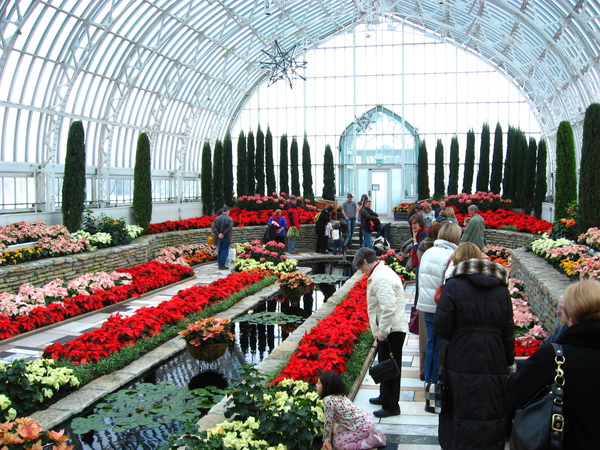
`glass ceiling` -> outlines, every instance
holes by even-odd
[[[584,112],[589,104],[600,101],[600,5],[592,0],[402,0],[27,0],[12,0],[0,5],[0,158],[3,163],[0,174],[15,171],[40,171],[48,182],[41,188],[47,198],[54,195],[53,175],[63,162],[68,127],[73,120],[85,121],[88,165],[95,168],[101,181],[111,171],[133,168],[136,141],[141,130],[150,132],[153,148],[153,171],[180,178],[199,171],[203,142],[222,138],[254,92],[270,78],[261,63],[277,42],[283,48],[309,49],[359,24],[376,25],[385,20],[403,24],[474,54],[513,82],[526,98],[551,144],[561,120],[570,120],[580,143]],[[100,183],[100,198],[106,198],[109,182]]]

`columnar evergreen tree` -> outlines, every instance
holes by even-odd
[[[526,198],[525,189],[531,188],[522,182],[527,176],[527,165],[525,162],[527,161],[528,149],[529,148],[527,138],[525,134],[521,129],[517,129],[516,136],[516,146],[515,165],[516,169],[515,186],[516,190],[514,198],[516,206],[519,208],[525,208]]]
[[[566,211],[570,203],[577,201],[577,181],[575,147],[574,133],[571,124],[567,121],[562,121],[559,125],[557,132],[556,157],[555,199],[555,212],[554,221],[558,221],[565,216]]]
[[[452,137],[450,151],[449,177],[448,186],[448,195],[454,195],[458,194],[459,165],[459,145],[458,138],[456,135]]]
[[[234,192],[233,185],[234,181],[233,176],[233,166],[232,143],[230,132],[227,131],[224,138],[223,145],[223,179],[224,201],[225,205],[234,206]]]
[[[493,151],[492,164],[492,169],[490,179],[490,191],[499,194],[501,190],[503,165],[503,137],[502,128],[499,122],[496,125]]]
[[[335,200],[335,172],[333,156],[332,151],[330,145],[326,145],[324,157],[323,176],[324,184],[323,189],[322,198],[328,200]]]
[[[265,140],[265,157],[266,179],[266,193],[270,195],[276,191],[276,181],[274,165],[273,143],[273,139],[271,131],[268,125]]]
[[[435,154],[435,168],[434,191],[434,198],[441,198],[445,197],[445,187],[444,154],[444,150],[442,140],[438,138],[437,142]]]
[[[81,121],[74,121],[71,125],[69,130],[65,163],[65,169],[62,187],[62,210],[63,224],[70,232],[74,232],[80,229],[84,207],[86,187],[85,176],[85,141],[84,128]]]
[[[212,214],[213,210],[213,194],[212,189],[213,183],[212,176],[212,172],[211,151],[209,142],[205,142],[203,146],[202,156],[201,179],[201,197],[203,205],[203,214],[208,215]],[[238,163],[239,165],[239,158]]]
[[[287,135],[283,134],[280,138],[280,162],[279,160],[280,168],[280,182],[279,186],[280,188],[279,192],[289,193],[289,178],[288,171],[289,173],[288,160],[288,144]]]
[[[138,138],[134,171],[134,182],[133,201],[132,206],[136,219],[138,225],[144,228],[144,232],[148,230],[152,215],[152,192],[151,169],[151,158],[150,141],[146,132],[142,132]]]
[[[488,123],[484,123],[482,128],[478,172],[476,184],[476,190],[487,192],[489,188],[489,174],[490,166],[489,168],[490,145],[490,132]]]
[[[246,165],[246,174],[247,178],[246,185],[247,192],[249,195],[253,195],[256,193],[255,172],[254,164],[255,162],[255,141],[253,132],[250,130],[247,135],[247,142]]]
[[[514,164],[517,149],[516,146],[516,129],[509,125],[507,136],[507,144],[504,168],[503,191],[503,198],[514,200],[516,191],[516,176],[517,170]]]
[[[419,145],[418,164],[418,172],[417,183],[418,195],[419,199],[430,199],[429,179],[428,172],[429,167],[428,160],[427,150],[425,141],[421,141]]]
[[[298,143],[296,137],[294,137],[291,144],[290,149],[290,160],[291,182],[291,194],[297,196],[301,195],[299,175],[299,152]]]
[[[238,137],[237,148],[237,162],[236,179],[237,197],[241,196],[248,195],[247,186],[247,180],[246,169],[247,171],[246,160],[247,157],[246,152],[246,138],[243,130],[241,130]]]
[[[256,143],[256,155],[255,170],[256,188],[256,192],[262,195],[266,194],[265,193],[265,140],[264,135],[259,124],[257,128]]]
[[[578,228],[582,234],[592,227],[598,227],[600,223],[600,179],[597,174],[600,174],[600,103],[593,103],[586,110],[584,121],[581,160],[579,191],[578,216]]]
[[[537,165],[535,189],[534,191],[533,210],[534,216],[541,219],[542,215],[542,204],[546,196],[547,186],[547,179],[546,175],[547,165],[547,150],[546,141],[542,139],[539,144],[538,148]]]
[[[223,146],[221,141],[217,140],[214,147],[213,160],[213,205],[215,211],[223,207],[224,205],[224,190],[223,175],[224,171],[223,150]]]
[[[303,143],[302,152],[303,182],[303,193],[304,197],[310,199],[311,201],[314,200],[314,194],[312,172],[312,165],[311,160],[310,149],[307,137],[305,132]]]
[[[536,176],[537,148],[537,142],[532,136],[529,140],[528,149],[524,160],[525,169],[521,184],[522,200],[522,207],[525,213],[530,215],[532,211],[533,205],[535,180]]]
[[[475,134],[473,129],[470,129],[467,134],[467,138],[465,160],[464,170],[463,185],[463,193],[471,194],[474,176],[475,152]]]

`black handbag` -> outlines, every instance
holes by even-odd
[[[552,384],[543,389],[521,409],[516,410],[510,441],[510,450],[525,450],[548,449],[557,450],[562,448],[564,423],[563,408],[563,389],[565,381],[564,373],[561,367],[565,360],[562,345],[553,343],[556,364],[556,375]]]
[[[390,358],[380,363],[373,366],[369,369],[369,374],[373,379],[376,384],[389,380],[400,375],[400,369],[394,358],[393,354],[390,350]]]

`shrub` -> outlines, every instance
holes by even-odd
[[[139,224],[146,232],[151,221],[152,213],[152,193],[151,170],[151,161],[150,142],[147,133],[141,133],[138,139],[134,172],[134,179],[133,208],[136,219]]]
[[[535,184],[533,204],[533,212],[535,217],[541,218],[542,214],[542,204],[546,196],[547,186],[546,170],[547,162],[547,150],[546,141],[542,139],[539,144],[538,150],[536,178]]]
[[[489,173],[490,169],[489,165],[490,145],[490,132],[488,123],[484,123],[482,128],[480,148],[480,154],[476,187],[477,191],[484,192],[489,190]]]
[[[276,191],[276,182],[274,166],[273,153],[273,140],[271,132],[268,126],[265,139],[265,163],[266,177],[267,193],[271,193]],[[244,193],[238,192],[238,195],[242,195]]]
[[[495,132],[493,153],[492,162],[492,169],[490,179],[490,191],[499,194],[501,189],[503,164],[503,139],[502,128],[499,121],[496,126]]]
[[[243,131],[240,131],[238,138],[237,147],[237,195],[238,197],[243,195],[254,194],[254,192],[250,193],[247,189],[246,162],[247,157],[246,152],[246,139]],[[209,215],[211,211],[207,212],[204,213]]]
[[[229,131],[227,131],[224,138],[223,145],[223,180],[224,202],[227,205],[234,205],[234,200],[233,185],[234,181],[233,176],[233,166],[232,143]]]
[[[314,194],[312,172],[312,166],[310,153],[310,149],[308,141],[306,134],[305,134],[303,139],[302,156],[303,182],[303,196],[307,199],[314,200]]]
[[[206,141],[203,147],[202,156],[201,179],[201,198],[203,206],[203,214],[211,214],[213,211],[213,188],[211,154],[210,144]]]
[[[279,186],[280,192],[289,193],[289,177],[288,173],[289,169],[288,160],[288,144],[287,135],[283,134],[280,138],[280,154],[279,163],[280,173],[279,180],[280,178]]]
[[[570,203],[577,200],[577,182],[576,169],[575,146],[573,131],[571,124],[567,121],[562,121],[559,125],[557,132],[556,157],[555,201],[555,222],[560,220],[564,215]]]
[[[428,158],[426,145],[425,141],[421,141],[419,145],[418,164],[418,177],[417,181],[418,191],[418,197],[421,199],[428,199],[430,196],[429,184],[428,167]]]
[[[64,174],[62,189],[62,209],[63,223],[70,232],[77,231],[80,226],[84,209],[85,193],[86,184],[85,179],[85,142],[83,125],[81,121],[76,121],[71,124],[68,135]]]
[[[324,183],[322,197],[327,200],[335,200],[335,170],[334,165],[333,156],[330,145],[326,145],[324,157],[323,176]]]
[[[300,188],[299,171],[300,164],[299,163],[299,151],[297,139],[294,137],[291,144],[290,151],[290,161],[291,183],[291,191],[290,193],[296,196],[301,196],[302,192]]]
[[[474,176],[475,147],[475,135],[474,130],[470,129],[467,134],[467,140],[466,149],[464,170],[463,185],[463,193],[471,194]]]
[[[246,162],[245,173],[247,178],[246,183],[246,189],[248,194],[252,194],[256,193],[255,170],[254,163],[255,165],[255,141],[253,132],[250,130],[247,135],[247,145]]]
[[[444,162],[444,150],[443,145],[441,139],[438,139],[436,147],[435,156],[435,168],[434,191],[434,198],[441,198],[445,196],[445,185]]]
[[[453,136],[451,141],[450,154],[449,174],[448,189],[448,195],[454,195],[458,194],[459,162],[459,144],[457,136]]]
[[[224,203],[224,185],[223,183],[224,179],[223,174],[224,176],[223,148],[221,140],[216,140],[214,148],[213,161],[213,176],[212,174],[213,184],[212,188],[213,192],[213,206],[215,211],[223,207]]]
[[[600,172],[600,103],[594,103],[587,108],[584,121],[581,157],[579,192],[579,220],[578,227],[580,232],[583,233],[589,228],[596,226],[600,223],[600,179],[597,177]]]

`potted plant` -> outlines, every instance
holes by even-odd
[[[194,322],[187,325],[186,329],[182,330],[178,334],[182,335],[186,343],[186,348],[191,356],[202,361],[211,362],[224,355],[227,349],[229,342],[234,340],[235,336],[230,330],[231,319],[226,318],[222,319],[212,317],[208,317]]]
[[[394,215],[394,219],[397,220],[405,220],[408,218],[409,204],[407,203],[400,203],[400,204],[392,208],[392,211]]]
[[[278,276],[278,281],[280,284],[280,290],[286,298],[298,298],[305,294],[308,288],[313,285],[313,281],[306,274],[299,272],[292,272],[288,273],[283,273]]]

